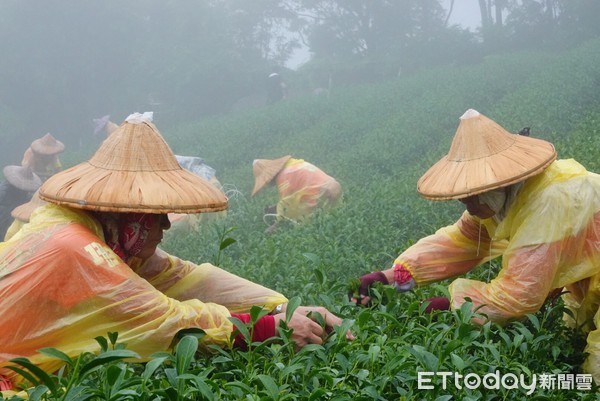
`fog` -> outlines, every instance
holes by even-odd
[[[131,112],[154,111],[157,124],[166,128],[216,115],[267,106],[268,75],[277,72],[286,78],[290,97],[310,95],[331,85],[331,76],[338,87],[394,79],[434,66],[477,62],[487,55],[515,50],[564,48],[598,34],[598,24],[588,16],[597,14],[597,5],[582,1],[555,1],[551,10],[546,9],[547,1],[501,2],[512,7],[497,10],[493,0],[482,2],[489,5],[487,21],[481,21],[480,1],[474,0],[368,2],[273,0],[257,3],[237,0],[168,2],[156,0],[117,1],[63,0],[5,0],[0,3],[0,156],[3,165],[20,164],[23,153],[32,141],[49,133],[65,143],[68,151],[96,147],[102,135],[93,136],[94,119],[107,115],[118,124]],[[560,32],[576,25],[576,32]],[[552,18],[538,24],[541,15]],[[577,2],[581,7],[568,7]]]

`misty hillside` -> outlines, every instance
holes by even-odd
[[[363,185],[379,178],[406,178],[408,174],[415,178],[447,150],[461,115],[469,108],[474,108],[515,133],[529,125],[533,136],[555,141],[561,156],[561,141],[568,137],[591,115],[600,110],[600,41],[596,40],[561,54],[543,53],[517,53],[488,57],[480,64],[435,69],[380,84],[341,88],[333,91],[329,97],[310,97],[298,98],[265,108],[196,122],[186,121],[171,129],[162,128],[159,115],[155,122],[175,152],[202,156],[208,164],[216,168],[221,181],[235,185],[247,194],[252,186],[251,162],[255,158],[276,158],[287,154],[306,159],[329,171],[348,186]],[[594,161],[594,156],[582,154],[577,157]]]
[[[517,53],[486,58],[481,64],[437,69],[381,84],[350,87],[332,91],[331,96],[298,98],[262,109],[195,122],[183,121],[174,128],[163,128],[159,117],[154,120],[175,153],[200,156],[215,169],[230,198],[228,218],[215,229],[208,228],[196,237],[168,238],[164,247],[191,261],[212,261],[224,230],[234,229],[235,246],[228,248],[220,261],[223,267],[279,290],[295,292],[297,278],[310,276],[312,268],[302,255],[314,252],[339,284],[366,271],[388,267],[402,249],[440,226],[454,221],[463,209],[459,202],[430,202],[418,197],[415,184],[422,173],[447,152],[461,115],[472,107],[514,132],[529,125],[532,135],[554,142],[560,158],[574,157],[593,171],[600,171],[597,155],[600,114],[600,41],[596,40],[562,54],[538,53]],[[252,160],[256,158],[276,158],[288,154],[308,160],[339,180],[344,190],[344,207],[318,217],[315,221],[269,237],[264,236],[263,206],[276,201],[276,189],[266,189],[253,198],[249,196],[253,185]],[[285,269],[285,274],[273,276],[268,268]]]

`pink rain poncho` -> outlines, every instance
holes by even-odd
[[[277,175],[275,179],[280,199],[277,205],[277,215],[281,218],[285,218],[293,220],[300,220],[311,214],[315,209],[320,208],[326,209],[335,206],[340,201],[342,194],[342,190],[340,184],[333,178],[315,166],[301,159],[295,159],[291,158]]]
[[[498,256],[502,256],[502,268],[497,276],[488,283],[462,278],[455,279],[449,287],[452,307],[458,309],[468,296],[475,306],[486,305],[479,310],[495,322],[503,323],[538,311],[552,290],[564,287],[571,292],[563,296],[566,304],[574,311],[578,324],[584,324],[589,331],[586,352],[591,353],[584,367],[600,382],[600,318],[598,311],[600,301],[600,175],[589,172],[573,159],[555,161],[542,173],[526,180],[503,220],[498,223],[492,218],[481,220],[465,212],[458,222],[422,239],[398,256],[395,262],[409,270],[418,286],[461,275]]]
[[[120,342],[127,343],[127,348],[138,353],[145,361],[154,352],[171,350],[176,333],[183,329],[195,327],[205,330],[204,343],[228,345],[234,327],[228,319],[232,313],[248,312],[254,304],[271,310],[288,300],[283,295],[241,278],[209,264],[198,265],[179,259],[160,250],[143,263],[138,259],[126,264],[105,244],[101,226],[89,213],[56,205],[46,205],[35,210],[27,224],[7,242],[0,243],[0,334],[0,375],[16,380],[14,371],[4,368],[12,358],[25,357],[49,373],[56,371],[62,363],[37,352],[42,347],[55,347],[73,357],[84,351],[96,352],[100,349],[94,338],[118,331]]]

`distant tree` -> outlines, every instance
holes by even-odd
[[[14,134],[23,140],[23,146],[46,132],[51,132],[71,145],[88,140],[92,130],[91,119],[100,115],[111,114],[117,121],[133,111],[153,110],[163,123],[184,118],[199,118],[205,115],[226,112],[237,99],[264,89],[263,82],[273,65],[282,65],[298,43],[285,40],[288,27],[293,18],[281,0],[214,0],[208,1],[186,0],[102,0],[5,0],[0,2],[0,55],[0,115],[3,121],[23,121],[22,127],[13,126],[13,130],[23,130]]]
[[[360,0],[297,0],[290,3],[293,11],[299,18],[305,21],[301,34],[314,57],[312,62],[322,64],[330,72],[335,69],[339,80],[339,74],[350,69],[363,79],[370,74],[372,77],[396,75],[401,71],[402,73],[452,60],[452,46],[448,49],[447,44],[472,43],[473,38],[466,30],[447,26],[448,14],[437,0],[384,0],[380,1]]]
[[[478,0],[482,19],[482,37],[489,52],[504,50],[527,49],[546,47],[568,46],[600,35],[600,25],[596,20],[600,13],[600,2],[596,0]]]

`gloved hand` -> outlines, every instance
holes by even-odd
[[[358,289],[358,295],[351,289],[348,295],[350,300],[358,305],[366,305],[370,302],[369,290],[371,285],[376,282],[380,282],[387,285],[389,283],[384,273],[380,271],[369,273],[364,275],[359,278],[360,283]]]
[[[359,279],[358,295],[351,290],[349,294],[349,299],[359,305],[368,305],[370,300],[369,293],[370,286],[377,281],[387,285],[390,284],[385,273],[380,271],[363,275]],[[408,269],[402,264],[396,264],[392,267],[394,280],[391,284],[397,292],[404,292],[412,290],[416,285],[416,283]]]
[[[430,313],[435,310],[449,310],[450,308],[450,301],[448,298],[442,297],[435,297],[429,299],[423,302],[429,303],[428,304],[425,309],[425,313]]]

